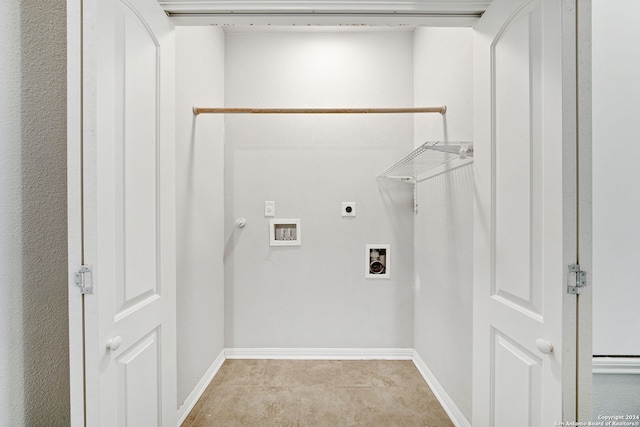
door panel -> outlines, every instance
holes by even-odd
[[[154,0],[89,0],[84,3],[85,22],[94,22],[84,27],[84,37],[88,42],[83,53],[85,113],[83,210],[85,219],[85,262],[94,266],[95,291],[85,297],[86,381],[86,403],[87,425],[150,426],[175,426],[177,422],[175,340],[175,238],[173,93],[174,89],[173,30],[169,20]]]
[[[133,345],[125,352],[116,358],[117,368],[117,394],[119,401],[117,406],[118,412],[118,425],[143,426],[155,426],[160,425],[158,421],[161,416],[158,410],[161,406],[160,394],[161,370],[159,365],[160,349],[157,330],[155,330]]]
[[[121,311],[157,294],[158,288],[157,278],[158,254],[157,250],[158,234],[156,214],[157,207],[158,177],[157,160],[159,156],[156,142],[158,125],[156,114],[158,110],[156,89],[160,70],[158,65],[159,46],[153,35],[140,19],[130,8],[120,3],[117,9],[115,28],[116,43],[115,56],[117,66],[115,87],[116,105],[123,105],[122,111],[116,111],[116,148],[114,178],[118,184],[114,202],[116,220],[118,224],[115,234],[119,237],[122,258],[120,268],[123,275],[117,305]]]
[[[496,371],[491,374],[494,379],[492,386],[492,392],[494,396],[491,417],[495,426],[508,426],[516,419],[520,420],[519,425],[526,426],[535,426],[540,425],[539,417],[541,412],[539,396],[541,392],[542,376],[542,359],[495,329],[493,329],[493,365]]]
[[[474,163],[476,188],[474,234],[474,312],[473,427],[513,425],[546,426],[575,417],[564,409],[572,404],[563,399],[563,374],[574,364],[564,362],[576,355],[569,336],[563,336],[563,312],[566,308],[566,266],[577,241],[573,214],[576,210],[575,187],[575,168],[569,167],[577,141],[569,136],[576,123],[568,114],[575,108],[575,98],[567,97],[562,82],[575,85],[575,77],[564,65],[572,53],[563,30],[563,20],[569,20],[573,11],[565,0],[495,0],[474,28]],[[553,350],[546,352],[544,343],[549,343]]]
[[[494,190],[495,234],[493,238],[495,246],[494,262],[496,275],[494,294],[537,319],[542,315],[542,293],[540,275],[542,268],[540,255],[542,230],[540,220],[540,178],[543,165],[540,158],[541,136],[539,119],[541,103],[540,69],[542,64],[540,2],[535,2],[526,9],[521,11],[505,25],[493,44],[492,49],[495,78],[492,96],[495,101],[495,137],[492,141],[496,164]]]

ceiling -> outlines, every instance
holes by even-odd
[[[177,25],[201,25],[242,26],[253,25],[264,26],[268,25],[287,26],[334,25],[347,26],[472,26],[490,4],[492,0],[415,0],[411,1],[397,0],[331,0],[327,1],[293,0],[274,1],[270,0],[157,0]]]

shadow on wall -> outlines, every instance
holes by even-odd
[[[407,266],[414,270],[414,229],[415,213],[413,185],[401,182],[395,182],[378,180],[378,189],[383,205],[385,216],[390,225],[390,229],[394,230],[396,240],[399,244],[394,245],[391,251],[392,257],[398,257],[394,259],[403,259],[407,260]],[[391,261],[392,265],[396,261]],[[392,269],[396,267],[391,266]]]
[[[67,276],[66,107],[66,0],[31,1],[22,0],[20,13],[21,85],[21,106],[19,119],[21,124],[21,157],[22,199],[21,203],[22,243],[22,351],[23,373],[12,373],[15,382],[21,381],[24,394],[24,426],[44,425],[61,426],[69,424],[69,377]],[[9,396],[19,403],[20,395]],[[21,316],[17,307],[15,316]]]

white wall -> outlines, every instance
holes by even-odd
[[[640,341],[636,333],[640,328],[640,310],[637,303],[640,299],[636,266],[640,257],[640,175],[637,164],[640,154],[637,123],[640,112],[640,83],[637,71],[640,67],[640,50],[637,45],[639,38],[635,18],[640,12],[640,3],[633,0],[593,0],[593,216],[594,261],[593,284],[593,350],[595,355],[640,355]]]
[[[176,136],[177,256],[177,339],[178,407],[184,402],[224,347],[224,279],[223,256],[224,230],[224,120],[222,116],[201,115],[196,118],[192,113],[192,106],[218,106],[224,104],[224,34],[221,29],[213,27],[176,27]]]
[[[413,347],[412,285],[413,255],[412,197],[410,187],[399,189],[377,184],[376,175],[413,149],[413,123],[411,115],[252,116],[226,117],[226,250],[225,254],[226,346],[240,348],[268,347],[381,348]],[[412,33],[405,31],[376,32],[322,31],[226,33],[226,107],[396,107],[413,105]],[[263,214],[265,200],[276,201],[276,218],[302,218],[302,246],[298,247],[269,247],[268,220]],[[364,279],[366,243],[391,244],[393,269],[390,279]],[[342,201],[357,201],[357,217],[341,218]],[[247,218],[245,229],[232,228],[236,217]]]
[[[640,82],[636,73],[640,66],[640,51],[637,44],[639,39],[636,17],[640,14],[640,3],[633,0],[592,0],[593,54],[593,256],[593,355],[629,355],[640,356],[640,341],[637,334],[640,329],[640,311],[638,307],[640,296],[636,267],[640,258],[640,173],[638,173],[637,160],[640,156],[637,122],[640,115]],[[593,387],[593,416],[640,414],[640,357],[636,357],[634,374],[594,374]],[[634,363],[627,358],[626,363]],[[600,358],[593,361],[600,363]]]
[[[40,425],[63,426],[69,423],[69,393],[67,292],[66,183],[66,58],[65,0],[50,0],[45,2],[27,1],[0,1],[0,271],[0,426]]]
[[[471,420],[473,258],[473,179],[472,164],[430,178],[418,184],[419,212],[415,219],[415,261],[416,275],[414,321],[414,345],[417,352],[467,420]],[[414,45],[415,105],[448,105],[446,116],[432,115],[416,117],[414,134],[416,146],[428,141],[473,141],[472,114],[472,30],[467,28],[419,28],[415,30]]]

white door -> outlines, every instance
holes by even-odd
[[[93,266],[93,293],[84,296],[86,425],[91,426],[173,426],[177,425],[175,333],[175,259],[174,142],[174,46],[172,25],[155,0],[91,0],[83,2],[83,190],[84,264]]]
[[[562,0],[495,0],[474,28],[474,152],[476,194],[474,232],[473,426],[553,426],[555,422],[575,419],[575,326],[570,319],[575,317],[575,296],[566,295],[567,265],[576,261],[576,147],[575,2]]]

